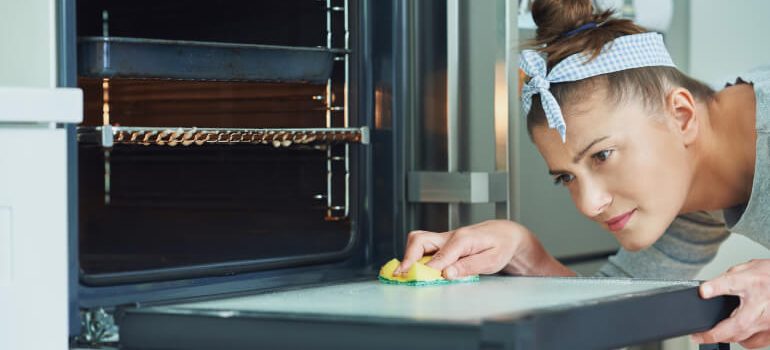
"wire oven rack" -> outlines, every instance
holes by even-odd
[[[78,132],[78,141],[82,143],[97,143],[107,148],[119,145],[167,146],[172,147],[201,146],[213,144],[226,145],[246,144],[253,145],[271,145],[275,147],[288,147],[302,145],[352,143],[369,144],[369,131],[367,127],[355,128],[213,128],[179,127],[175,128],[161,127],[141,127],[133,126],[127,127],[106,125],[93,127],[79,127]]]

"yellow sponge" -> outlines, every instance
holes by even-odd
[[[431,258],[431,256],[425,256],[412,265],[405,276],[393,275],[393,273],[400,264],[399,259],[392,259],[380,268],[379,280],[384,283],[393,284],[402,284],[415,286],[443,284],[461,282],[472,282],[480,280],[478,275],[470,276],[461,279],[449,280],[443,278],[440,270],[434,269],[425,265]]]

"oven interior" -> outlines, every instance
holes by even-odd
[[[358,175],[364,146],[368,143],[368,129],[355,113],[355,24],[348,1],[287,0],[270,2],[237,0],[216,3],[200,1],[111,1],[81,0],[77,1],[78,85],[84,92],[84,122],[78,126],[78,253],[81,282],[90,285],[115,284],[158,279],[157,271],[179,277],[220,274],[339,261],[350,257],[362,234],[356,223],[363,184]]]

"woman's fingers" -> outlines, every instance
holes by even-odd
[[[726,273],[702,284],[699,289],[701,297],[707,299],[722,295],[735,295],[740,296],[744,290],[743,279],[737,278],[738,274],[734,273]]]
[[[447,239],[446,235],[448,234],[417,230],[409,233],[406,247],[403,259],[399,267],[394,271],[394,275],[404,274],[412,265],[426,254],[429,254],[438,251],[443,246]]]
[[[752,266],[752,262],[748,262],[741,264],[730,267],[726,272],[726,274],[729,274],[741,272],[751,268]]]
[[[425,254],[433,254],[433,258],[425,264],[434,269],[440,270],[446,278],[458,278],[464,276],[482,273],[494,273],[499,271],[509,263],[516,251],[520,249],[522,244],[533,244],[532,241],[523,241],[521,237],[528,237],[529,233],[524,227],[507,220],[490,220],[478,224],[459,228],[453,231],[442,233],[423,231],[410,232],[403,261],[400,267],[397,271],[402,273],[407,270],[419,259]]]
[[[717,343],[721,341],[724,342],[722,333],[734,327],[734,318],[731,317],[720,322],[714,327],[708,331],[699,333],[691,334],[691,340],[697,344],[712,344]]]
[[[770,331],[760,332],[755,334],[749,338],[739,343],[742,346],[749,349],[753,349],[757,348],[764,347],[770,344]]]
[[[751,324],[755,320],[744,311],[736,313],[735,315],[724,320],[719,323],[709,331],[704,332],[693,335],[693,340],[699,343],[711,344],[716,343],[743,342],[749,338],[755,333]]]
[[[494,273],[500,270],[500,268],[497,257],[498,252],[494,249],[488,249],[488,250],[475,254],[463,257],[444,269],[444,277],[448,279],[457,279],[473,275],[482,274],[489,274]]]
[[[474,244],[478,245],[478,241],[471,238],[465,230],[468,230],[465,228],[461,228],[450,233],[450,238],[439,250],[426,265],[432,268],[443,271],[447,267],[458,261],[462,257],[475,253],[474,248]]]
[[[770,331],[770,308],[768,288],[768,276],[770,276],[770,260],[756,260],[730,269],[725,273],[701,285],[700,290],[701,296],[706,299],[722,295],[735,295],[740,297],[740,306],[734,310],[732,315],[715,326],[711,330],[693,335],[693,340],[702,343],[731,342],[745,343],[749,347],[753,347],[770,345],[770,337],[764,333]]]

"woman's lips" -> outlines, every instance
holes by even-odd
[[[635,212],[637,210],[634,209],[625,213],[615,217],[605,222],[608,226],[609,230],[614,231],[619,231],[623,229],[630,219]]]

